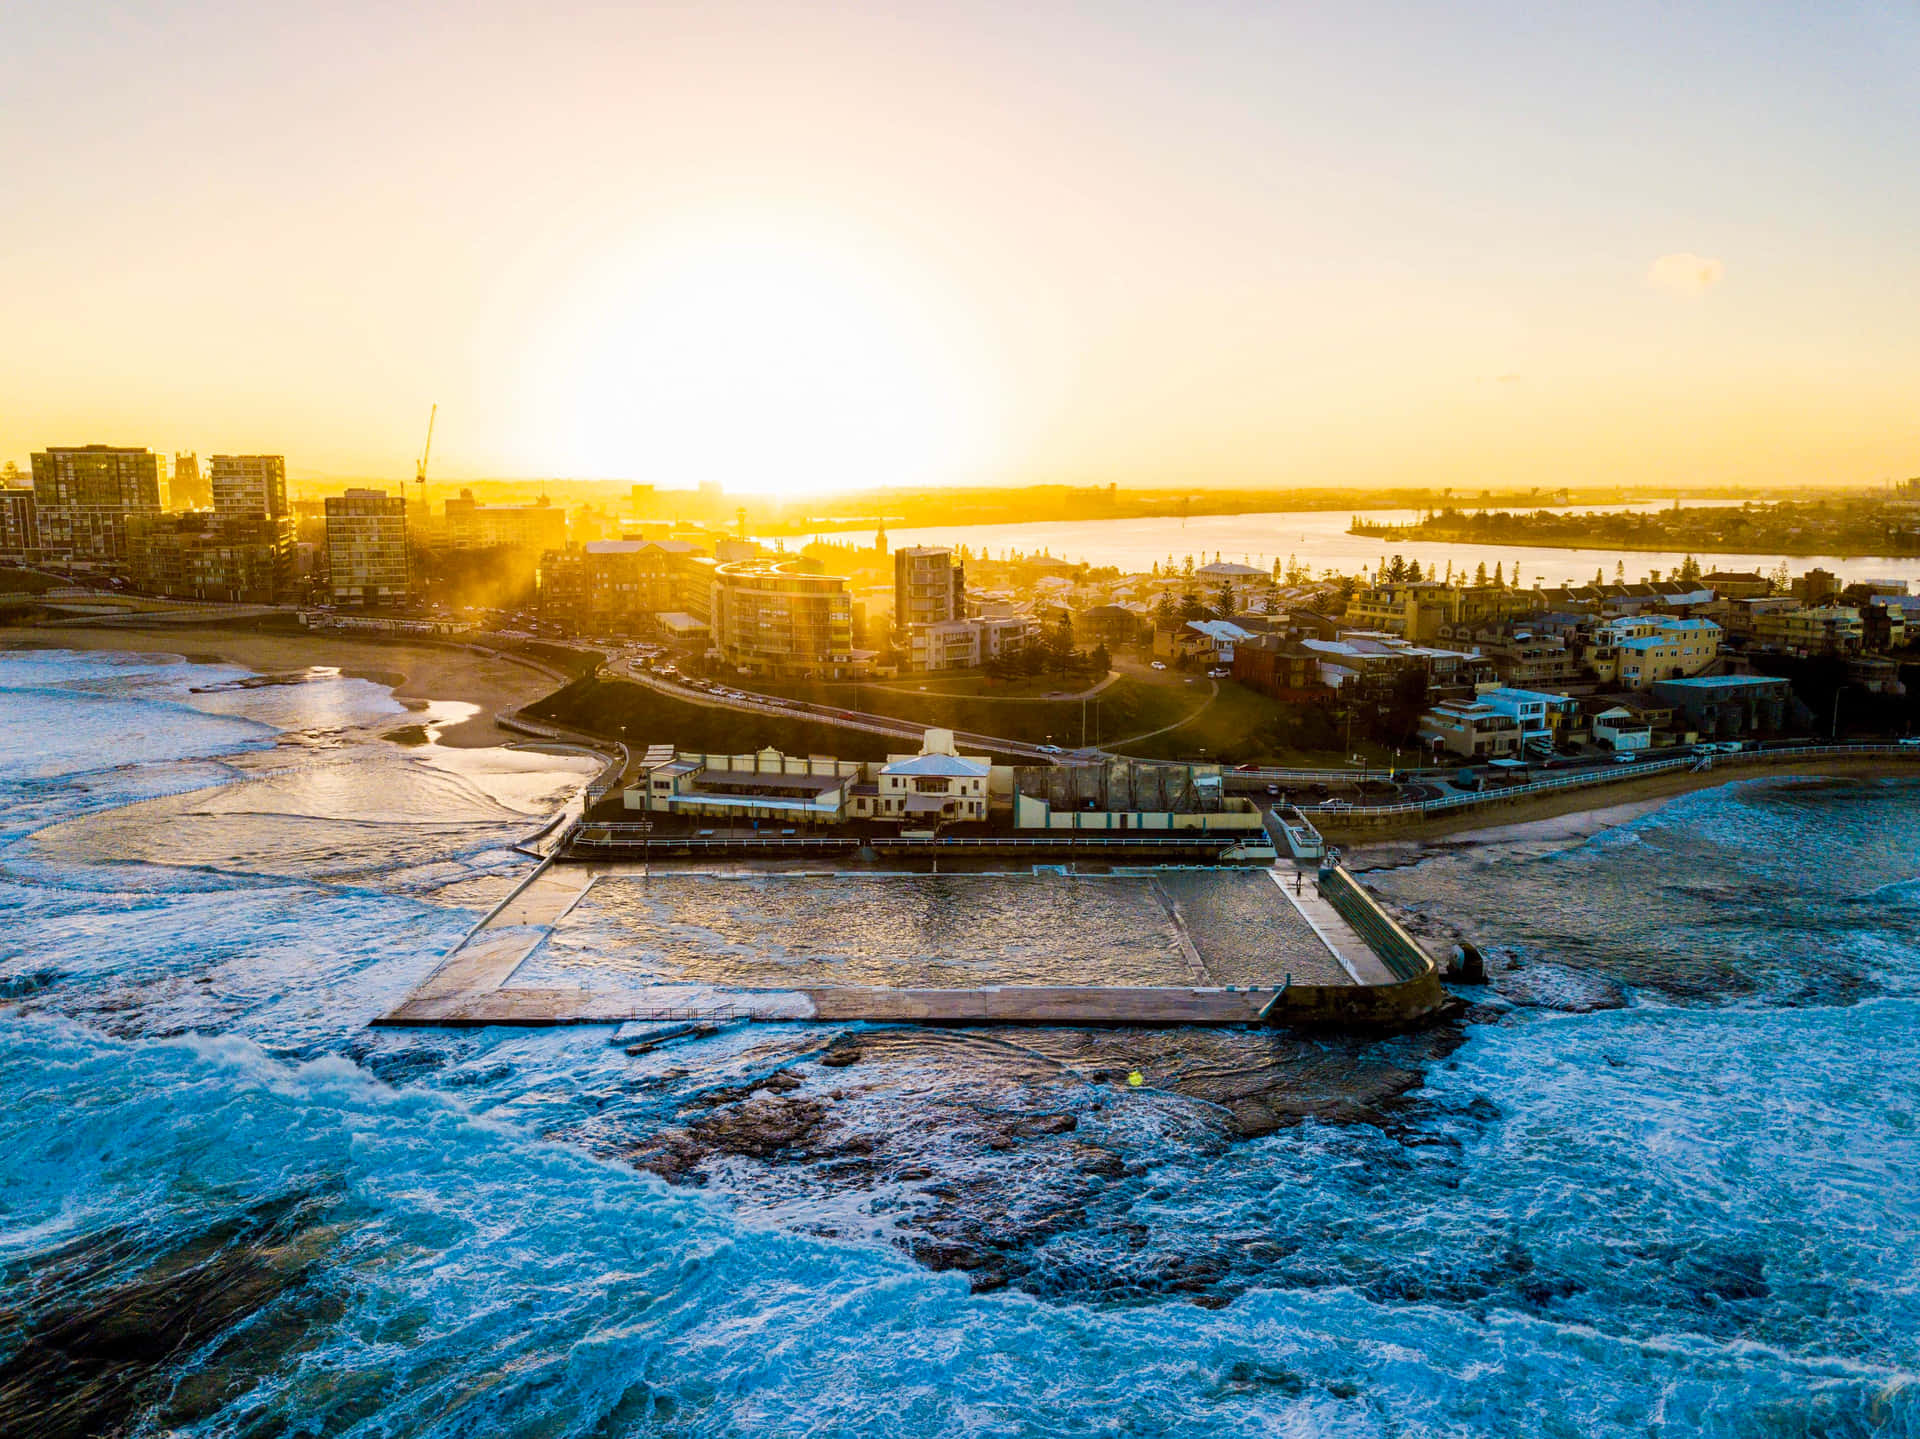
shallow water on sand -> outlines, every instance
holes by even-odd
[[[37,652],[0,664],[0,1432],[434,1434],[1906,1434],[1920,1427],[1911,1376],[1920,1364],[1920,951],[1913,939],[1920,856],[1912,783],[1744,784],[1690,796],[1615,831],[1547,853],[1441,854],[1375,879],[1418,923],[1455,925],[1490,948],[1494,982],[1463,1030],[1368,1043],[1250,1034],[1006,1031],[948,1034],[782,1025],[646,1038],[641,1030],[369,1032],[516,873],[530,795],[378,737],[407,718],[377,687],[339,679],[194,696],[228,669]]]
[[[1075,875],[1053,873],[736,875],[627,871],[601,876],[542,948],[513,976],[515,986],[579,985],[602,993],[657,984],[696,983],[751,988],[807,988],[833,985],[956,988],[990,985],[1104,985],[1279,984],[1292,973],[1301,981],[1343,983],[1347,979],[1263,870]]]

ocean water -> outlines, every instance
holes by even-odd
[[[1920,1430],[1919,836],[1913,783],[1743,784],[1695,795],[1584,843],[1439,853],[1374,878],[1417,922],[1469,934],[1490,950],[1494,983],[1457,1030],[1367,1043],[1260,1035],[731,1027],[709,1035],[624,1030],[369,1031],[528,862],[511,848],[543,805],[525,761],[476,764],[382,738],[408,718],[378,687],[332,677],[245,690],[221,667],[40,652],[0,657],[0,1431],[54,1435],[760,1435],[764,1434],[1901,1435]],[[548,798],[579,778],[554,767]]]

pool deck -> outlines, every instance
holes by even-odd
[[[1172,900],[1166,899],[1180,934],[1180,951],[1194,983],[1185,986],[983,985],[955,989],[858,986],[750,989],[683,982],[665,983],[630,992],[602,992],[575,986],[513,986],[510,978],[602,876],[637,873],[630,864],[541,864],[477,925],[400,1005],[374,1022],[384,1026],[540,1026],[690,1019],[960,1024],[1159,1025],[1247,1025],[1273,1021],[1291,998],[1392,989],[1395,977],[1315,888],[1311,876],[1284,859],[1267,873],[1336,964],[1315,965],[1314,982],[1290,997],[1281,983],[1240,986],[1213,983]]]

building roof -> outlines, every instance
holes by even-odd
[[[960,778],[986,778],[991,770],[988,762],[951,755],[932,753],[887,763],[880,771],[884,775]]]
[[[1566,703],[1570,697],[1564,694],[1536,691],[1520,688],[1502,686],[1494,689],[1482,692],[1480,698],[1485,701],[1491,701],[1497,699],[1523,702],[1542,701],[1557,703]]]
[[[582,548],[587,554],[634,554],[644,548],[645,542],[626,540],[598,540],[586,542]]]
[[[700,784],[750,789],[755,787],[768,788],[788,788],[824,793],[842,788],[848,781],[846,777],[806,774],[782,774],[751,771],[709,770],[701,777]]]
[[[1708,689],[1734,687],[1772,687],[1789,684],[1784,677],[1756,675],[1721,675],[1688,677],[1655,681],[1655,691],[1679,686],[1688,689]]]
[[[664,796],[664,802],[671,806],[712,805],[733,808],[792,811],[799,810],[828,815],[838,815],[839,805],[830,800],[713,792],[701,789]]]
[[[1228,620],[1189,620],[1185,627],[1207,634],[1216,641],[1233,641],[1250,638],[1251,632]]]

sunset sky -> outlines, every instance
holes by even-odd
[[[1871,481],[1920,473],[1920,17],[1911,2],[1868,5],[736,4],[94,3],[15,0],[0,15],[7,84],[0,115],[0,460],[84,441],[285,453],[296,475],[408,475],[434,401],[440,476],[599,476],[778,493],[889,484],[1043,480],[1199,484]]]

